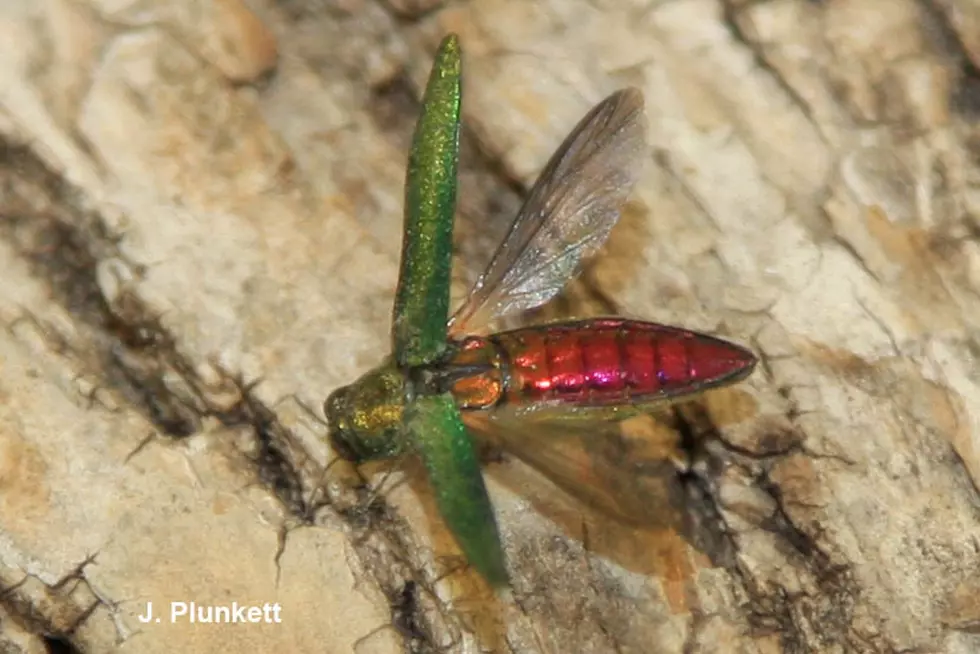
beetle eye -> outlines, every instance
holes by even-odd
[[[343,387],[330,394],[324,404],[324,413],[327,420],[330,445],[337,455],[348,461],[356,461],[360,458],[352,445],[354,441],[354,435],[351,431],[348,415],[348,401],[349,391],[347,387]]]
[[[338,430],[330,432],[330,443],[331,447],[338,456],[346,461],[357,462],[360,458],[350,444],[348,436],[348,432]]]

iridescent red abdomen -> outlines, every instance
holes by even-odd
[[[483,365],[486,371],[459,380],[452,388],[461,408],[485,408],[502,403],[564,402],[584,406],[600,406],[680,396],[739,379],[749,374],[756,363],[754,355],[742,347],[713,337],[683,329],[654,323],[613,318],[598,318],[518,329],[485,337],[472,337],[462,341],[450,365]]]

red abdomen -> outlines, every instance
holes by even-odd
[[[601,318],[531,327],[496,334],[486,339],[497,349],[504,381],[502,399],[516,403],[554,401],[596,406],[683,395],[744,378],[756,364],[755,355],[740,346],[693,331],[647,322],[610,318]]]

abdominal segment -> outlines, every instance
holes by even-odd
[[[459,342],[449,367],[470,366],[477,373],[456,380],[451,389],[462,409],[489,408],[503,403],[521,405],[566,403],[576,406],[603,406],[641,402],[683,395],[744,378],[755,366],[756,358],[742,347],[698,332],[647,322],[621,319],[601,318],[551,324],[508,331],[485,337],[471,337]]]

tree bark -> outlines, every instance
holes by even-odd
[[[980,440],[978,183],[980,10],[969,0],[677,1],[666,3],[525,2],[148,0],[141,3],[7,0],[0,8],[0,502],[0,650],[38,653],[56,644],[77,652],[325,651],[330,652],[980,652]],[[356,468],[333,460],[321,420],[322,399],[385,356],[400,244],[403,164],[434,47],[446,31],[459,32],[464,50],[464,124],[455,295],[461,297],[495,246],[548,155],[588,108],[618,86],[637,85],[647,98],[650,152],[635,194],[604,251],[542,317],[620,313],[717,333],[752,346],[762,361],[749,382],[656,417],[654,425],[688,468],[673,479],[686,504],[658,530],[629,527],[576,501],[504,452],[485,468],[514,581],[512,596],[497,598],[462,563],[413,461]],[[204,625],[170,613],[190,604],[256,607],[260,620]],[[159,621],[141,622],[150,602]]]

